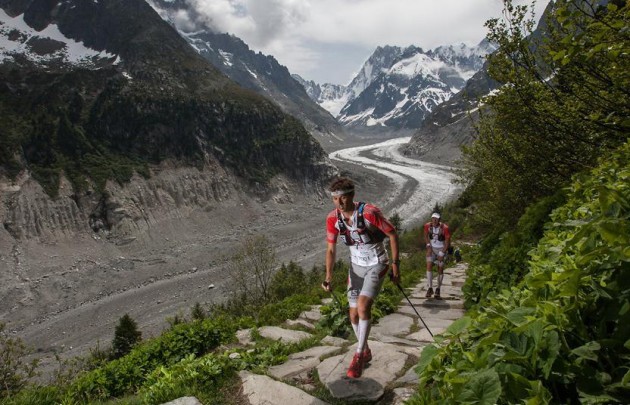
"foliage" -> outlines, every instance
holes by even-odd
[[[402,219],[400,215],[396,212],[394,212],[389,219],[389,220],[399,234],[403,232],[402,223]]]
[[[191,354],[171,367],[161,366],[155,369],[148,377],[142,388],[140,389],[139,394],[147,404],[161,404],[187,395],[191,392],[204,392],[203,396],[216,395],[223,382],[234,374],[234,368],[230,367],[229,359],[212,355],[208,355],[198,358]]]
[[[295,319],[304,311],[309,309],[313,305],[319,303],[319,297],[308,294],[296,293],[278,302],[269,303],[256,312],[256,325],[272,325],[279,324],[289,319]]]
[[[137,324],[127,313],[124,316],[120,318],[119,322],[115,329],[115,335],[112,344],[112,354],[115,359],[123,356],[130,352],[131,350],[141,339],[142,334],[138,329]]]
[[[279,270],[273,276],[270,289],[270,293],[273,298],[278,301],[295,294],[297,292],[307,287],[307,276],[302,268],[292,261],[288,265],[282,264]]]
[[[232,305],[239,304],[242,306],[254,305],[259,306],[270,301],[272,294],[271,288],[273,276],[277,265],[275,248],[267,238],[263,235],[259,235],[246,238],[227,265],[227,274],[229,281],[229,290],[231,297]]]
[[[24,343],[20,338],[11,338],[5,330],[5,324],[0,322],[0,399],[9,396],[21,390],[27,383],[30,378],[36,375],[36,369],[38,362],[36,359],[29,362],[24,358],[32,352]]]
[[[551,214],[551,221],[537,246],[530,254],[529,271],[520,284],[488,298],[484,305],[453,324],[448,330],[440,344],[423,351],[418,368],[423,394],[410,403],[431,403],[436,400],[460,403],[626,403],[630,393],[630,324],[627,320],[630,306],[630,247],[630,143],[626,143],[620,150],[601,160],[601,166],[589,174],[576,175],[567,196],[567,202]]]
[[[195,321],[201,321],[207,318],[207,316],[206,312],[203,308],[199,302],[196,302],[194,306],[192,307],[191,312],[191,319]]]
[[[501,47],[489,58],[489,72],[494,79],[503,84],[499,92],[486,98],[476,141],[464,151],[464,168],[460,173],[477,205],[476,219],[492,231],[511,226],[531,203],[552,194],[568,183],[573,174],[595,165],[598,157],[611,151],[625,141],[630,125],[630,94],[626,91],[630,85],[629,7],[625,4],[618,8],[613,1],[607,7],[593,6],[591,1],[561,0],[550,4],[549,17],[535,34],[530,36],[534,22],[527,18],[526,6],[514,6],[511,1],[505,0],[506,20],[494,19],[486,23],[490,31],[488,39]]]
[[[552,209],[560,205],[564,200],[565,194],[562,190],[552,196],[546,197],[528,207],[523,215],[519,220],[514,229],[508,231],[491,233],[484,238],[473,255],[474,259],[470,261],[471,265],[468,270],[466,282],[462,289],[465,295],[465,306],[482,305],[495,292],[517,285],[528,271],[528,252],[537,244],[543,233],[544,226]]]
[[[159,366],[175,364],[190,355],[200,356],[222,344],[233,340],[237,324],[218,318],[194,323],[177,325],[157,338],[145,342],[134,347],[129,354],[81,376],[70,387],[66,395],[70,400],[82,402],[106,398],[135,392],[145,381],[149,373]]]

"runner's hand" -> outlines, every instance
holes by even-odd
[[[330,282],[324,281],[321,285],[324,290],[328,292],[332,292],[332,286]]]
[[[399,285],[400,283],[400,275],[397,271],[395,275],[393,271],[392,270],[389,274],[390,280],[395,284]]]

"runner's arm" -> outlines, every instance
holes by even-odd
[[[445,224],[444,227],[445,244],[444,245],[444,253],[447,253],[450,246],[450,242],[451,238],[449,226]]]
[[[397,284],[400,282],[400,274],[399,253],[398,236],[395,229],[386,233],[386,234],[389,239],[392,257],[392,281]]]
[[[326,273],[325,280],[328,284],[327,290],[331,291],[332,289],[331,284],[333,276],[333,270],[336,258],[336,244],[329,241],[327,242],[326,259]]]

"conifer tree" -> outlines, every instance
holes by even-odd
[[[129,353],[134,346],[141,341],[141,333],[138,329],[137,324],[127,313],[124,316],[120,318],[119,323],[116,327],[115,332],[115,336],[112,343],[112,354],[114,358],[119,358]]]

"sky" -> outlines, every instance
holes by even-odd
[[[428,50],[438,46],[462,43],[476,46],[487,34],[484,24],[488,19],[501,16],[503,0],[185,0],[198,14],[195,18],[197,23],[201,22],[217,31],[230,33],[242,39],[252,50],[273,56],[291,72],[318,83],[348,84],[377,47],[387,45],[405,47],[412,45]],[[534,8],[536,19],[540,17],[549,0],[538,0]],[[192,17],[182,12],[179,24],[186,25]],[[531,0],[515,0],[514,4],[531,4]]]

